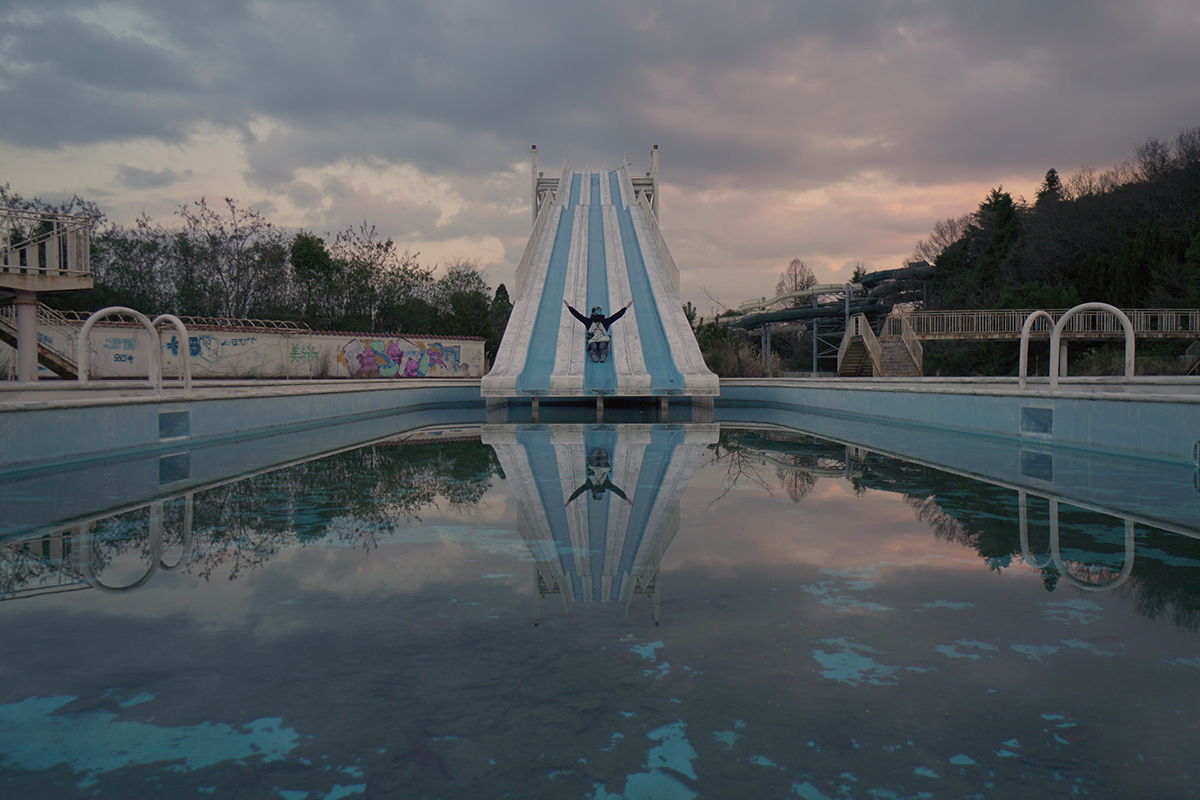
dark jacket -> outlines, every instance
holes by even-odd
[[[603,326],[605,334],[613,322],[617,321],[626,312],[627,308],[623,307],[611,316],[606,318],[602,318],[598,317],[595,319],[584,315],[568,304],[567,308],[575,318],[585,325],[585,328],[589,328],[594,322],[598,322]]]

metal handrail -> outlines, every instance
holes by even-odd
[[[209,328],[219,328],[233,330],[280,330],[302,332],[311,332],[311,327],[307,323],[292,321],[242,318],[206,317],[180,315],[176,317],[191,329]],[[96,324],[105,326],[137,327],[141,325],[132,314],[119,313],[112,315],[118,319],[112,322],[110,317]],[[92,312],[60,311],[50,309],[63,321],[69,323],[79,323],[86,322]]]
[[[919,374],[924,374],[923,363],[923,347],[909,323],[902,316],[900,325],[901,329],[901,338],[913,361],[917,368]]]
[[[70,342],[77,336],[78,326],[70,319],[64,316],[62,312],[39,303],[37,307],[37,324],[39,328],[47,327],[55,329],[63,338],[66,342]],[[39,339],[39,347],[56,355],[65,363],[72,366],[76,366],[75,355],[69,351],[70,345],[66,351],[55,345],[53,338],[49,342]],[[16,312],[15,305],[11,303],[0,304],[0,316],[12,330],[16,330]]]
[[[93,313],[81,328],[77,345],[77,381],[80,386],[88,384],[89,372],[88,348],[90,331],[99,320],[110,315],[119,314],[133,316],[149,334],[151,343],[158,341],[157,327],[144,314],[125,307],[109,307]],[[158,395],[162,391],[162,380],[161,347],[149,347],[149,382]],[[188,340],[184,339],[183,347],[188,347]]]
[[[900,333],[901,318],[905,318],[917,337],[1009,335],[1015,338],[1019,336],[1023,323],[1035,309],[1016,310],[940,311],[914,311],[888,318],[885,334],[896,335]],[[1131,309],[1123,311],[1137,334],[1165,335],[1176,334],[1200,337],[1200,309]],[[1064,335],[1079,338],[1091,336],[1106,338],[1119,336],[1123,329],[1118,320],[1106,314],[1088,313],[1075,316],[1063,330]],[[1052,321],[1056,322],[1067,314],[1068,310],[1046,310]],[[1033,336],[1048,337],[1051,331],[1049,327],[1031,332]]]
[[[1056,322],[1051,333],[1050,346],[1050,391],[1057,390],[1060,368],[1060,357],[1065,354],[1065,345],[1060,348],[1063,330],[1069,324],[1070,320],[1086,312],[1102,312],[1112,316],[1105,319],[1115,319],[1123,328],[1125,337],[1124,370],[1126,381],[1134,376],[1135,368],[1135,336],[1132,322],[1123,311],[1105,303],[1092,302],[1078,305],[1069,310]]]
[[[858,314],[849,319],[838,350],[838,364],[840,365],[854,337],[860,337],[871,360],[875,376],[882,375],[882,359],[881,346],[865,314]]]
[[[1028,369],[1028,357],[1029,341],[1034,327],[1039,320],[1045,320],[1048,324],[1048,328],[1053,329],[1054,319],[1047,311],[1034,311],[1029,314],[1022,326],[1019,355],[1018,384],[1021,391],[1026,388]]]
[[[1027,495],[1026,491],[1019,491],[1019,533],[1022,555],[1026,563],[1036,569],[1045,569],[1053,565],[1060,575],[1078,589],[1091,592],[1107,592],[1116,589],[1131,576],[1136,554],[1135,541],[1135,528],[1133,520],[1126,517],[1121,518],[1124,524],[1124,557],[1122,568],[1117,577],[1103,584],[1094,584],[1083,581],[1071,574],[1062,558],[1060,546],[1059,501],[1053,497],[1049,498],[1050,559],[1039,562],[1033,558],[1028,541],[1028,526]]]

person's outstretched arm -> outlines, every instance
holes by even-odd
[[[564,508],[572,502],[588,487],[590,482],[585,480],[570,496],[568,500],[564,504]]]
[[[631,299],[626,305],[606,320],[604,324],[606,328],[623,316],[628,309],[632,306],[633,300]]]
[[[632,505],[632,502],[620,488],[608,481],[608,488],[623,499],[628,504]]]
[[[563,303],[575,318],[585,325],[590,325],[590,320],[570,305],[568,301],[564,298]]]

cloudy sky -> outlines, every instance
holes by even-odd
[[[178,204],[229,196],[260,209],[278,224],[325,234],[367,220],[429,265],[454,257],[477,258],[491,284],[509,282],[529,235],[529,146],[537,144],[542,170],[609,166],[661,147],[662,228],[682,273],[682,296],[708,311],[711,295],[728,304],[770,292],[791,257],[805,258],[822,282],[845,280],[859,259],[870,269],[897,268],[937,220],[971,211],[994,185],[1030,198],[1049,166],[1066,175],[1086,164],[1104,170],[1124,160],[1151,135],[1167,139],[1200,123],[1200,9],[1195,0],[880,0],[602,1],[480,0],[0,0],[0,181],[21,194],[51,198],[76,192],[99,203],[113,221],[128,223],[142,210],[168,225]]]

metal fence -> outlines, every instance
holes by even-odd
[[[991,310],[987,311],[916,311],[886,318],[882,334],[890,336],[900,336],[904,323],[911,327],[912,335],[922,340],[1007,339],[1020,340],[1023,322],[1033,310]],[[1137,309],[1124,311],[1133,324],[1135,333],[1140,338],[1200,338],[1200,309]],[[1112,315],[1101,312],[1083,312],[1068,320],[1063,336],[1075,339],[1098,339],[1121,338],[1125,335],[1120,321]],[[1049,338],[1051,326],[1046,320],[1039,320],[1031,332],[1036,337]],[[1047,311],[1056,322],[1068,310]]]

